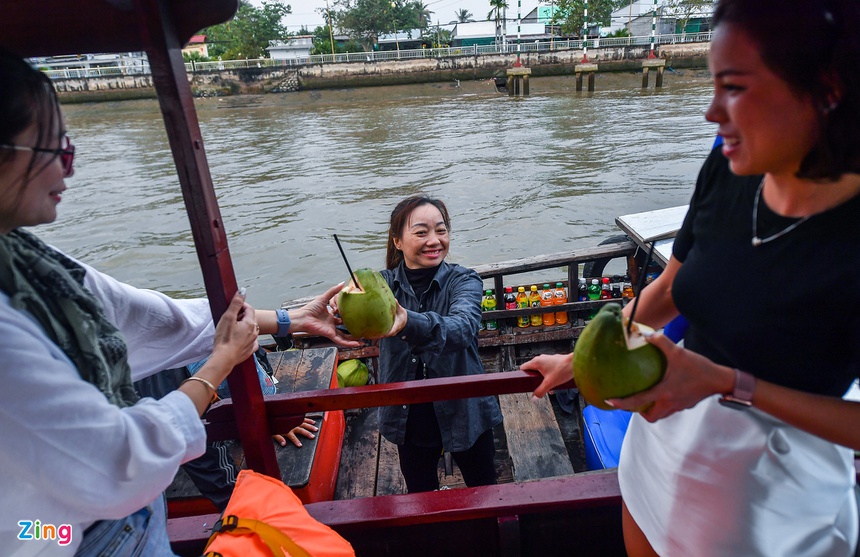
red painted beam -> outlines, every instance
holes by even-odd
[[[237,289],[235,275],[227,244],[227,236],[218,205],[203,145],[192,94],[186,73],[170,0],[135,0],[135,13],[140,35],[144,38],[152,75],[184,199],[213,317],[217,323]],[[248,466],[254,470],[277,478],[281,477],[271,440],[266,410],[252,357],[244,362],[228,377],[239,435]]]
[[[599,507],[620,507],[621,498],[615,470],[519,483],[514,483],[411,494],[372,497],[314,503],[304,506],[310,515],[348,537],[349,533],[375,529],[486,518],[518,516],[548,512]],[[218,514],[168,519],[168,534],[175,547],[193,547],[202,543],[210,535],[212,526],[219,518]]]

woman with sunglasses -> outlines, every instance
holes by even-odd
[[[0,555],[44,555],[157,556],[170,555],[162,491],[170,484],[179,466],[203,453],[206,438],[200,417],[213,399],[215,387],[257,348],[257,335],[307,331],[355,347],[335,330],[339,322],[327,311],[326,301],[339,290],[340,284],[299,310],[256,311],[237,293],[216,328],[206,300],[174,300],[162,294],[125,285],[45,245],[25,228],[55,221],[67,178],[73,175],[74,149],[65,132],[57,96],[49,80],[18,57],[0,49],[0,362],[0,495]],[[136,398],[131,383],[163,369],[182,366],[209,356],[197,374],[160,400]],[[54,525],[54,537],[46,540],[44,525]]]
[[[850,557],[856,553],[859,525],[853,450],[860,450],[860,404],[842,398],[860,372],[860,33],[860,3],[854,0],[718,0],[709,63],[714,83],[713,101],[705,114],[723,139],[701,168],[689,210],[673,245],[673,255],[662,275],[641,292],[635,319],[656,328],[682,313],[689,322],[682,348],[658,333],[648,339],[665,353],[669,364],[664,379],[646,392],[607,402],[622,410],[652,405],[632,418],[623,444],[618,472],[625,543],[629,556],[735,556]],[[536,396],[571,376],[570,356],[541,356],[521,367],[540,371],[546,376]]]

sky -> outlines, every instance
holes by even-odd
[[[434,25],[438,21],[443,25],[456,20],[456,14],[459,10],[464,8],[471,12],[476,21],[484,20],[491,8],[488,0],[423,0],[432,13],[432,18]],[[326,0],[283,0],[284,3],[291,5],[293,11],[284,20],[290,32],[297,32],[303,25],[312,31],[316,26],[324,24],[324,16],[316,10],[320,8],[324,11],[326,7]],[[538,5],[538,0],[509,0],[508,18],[515,19],[519,3],[520,14],[522,18]],[[251,0],[252,4],[259,6],[262,0]],[[333,0],[329,0],[329,4],[333,8]]]

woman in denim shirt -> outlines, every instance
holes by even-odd
[[[423,196],[414,196],[401,201],[391,213],[385,271],[381,272],[400,305],[395,326],[389,336],[380,340],[380,379],[383,383],[484,373],[477,344],[481,315],[480,303],[483,283],[475,271],[443,261],[448,253],[450,221],[446,207],[441,201]],[[386,439],[397,445],[401,469],[410,493],[439,489],[437,464],[444,450],[451,452],[468,486],[495,484],[493,427],[502,422],[500,407],[495,396],[380,407],[380,431]],[[406,313],[405,326],[400,326]]]

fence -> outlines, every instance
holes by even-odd
[[[503,44],[405,50],[357,52],[349,53],[312,55],[299,58],[278,60],[269,58],[185,63],[186,71],[190,73],[264,67],[295,67],[320,64],[352,62],[368,62],[504,54],[514,54],[518,52],[545,52],[587,48],[638,46],[646,46],[651,44],[653,38],[648,36],[600,38],[581,40],[561,40],[518,42],[509,38]],[[138,60],[132,65],[118,65],[95,67],[71,67],[59,69],[42,69],[51,79],[61,79],[129,75],[147,75],[151,74],[147,60]],[[711,41],[711,32],[701,33],[656,35],[654,39],[655,45],[684,43],[707,42]]]

